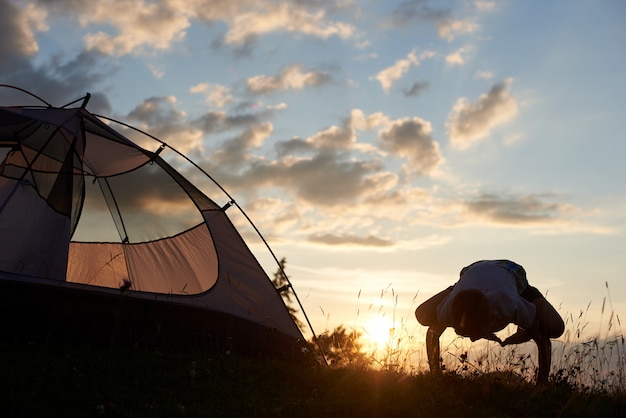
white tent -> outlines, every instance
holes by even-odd
[[[73,333],[83,334],[79,327],[91,327],[96,334],[114,316],[119,323],[119,301],[124,300],[124,323],[139,324],[140,330],[163,334],[166,328],[189,331],[208,339],[219,339],[263,351],[285,351],[304,344],[302,335],[276,289],[225,213],[232,201],[223,206],[216,203],[172,165],[176,160],[190,163],[198,172],[206,173],[177,151],[147,134],[135,142],[128,138],[138,134],[122,123],[117,130],[112,129],[110,120],[98,117],[86,110],[88,94],[79,107],[0,107],[0,165],[0,281],[4,294],[2,308],[13,319],[26,317],[41,321],[45,320],[54,301],[63,307],[54,323],[73,323]]]

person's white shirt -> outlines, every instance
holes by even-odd
[[[464,290],[477,290],[483,293],[489,301],[491,309],[489,332],[498,332],[511,323],[515,324],[524,329],[529,329],[534,321],[536,310],[535,305],[521,296],[528,283],[520,283],[519,278],[515,276],[504,260],[485,260],[470,265],[463,273],[460,279],[454,286],[451,293],[437,306],[437,319],[443,325],[452,327],[452,302],[457,294]]]

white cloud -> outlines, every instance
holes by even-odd
[[[367,116],[359,109],[353,109],[350,114],[348,121],[348,126],[354,129],[365,130],[370,130],[379,127],[389,125],[392,120],[381,112],[377,112]]]
[[[47,22],[48,14],[46,10],[39,6],[31,3],[32,4],[28,4],[24,10],[24,14],[25,20],[29,27],[33,27],[40,32],[45,32],[49,30],[49,27]]]
[[[475,32],[480,29],[479,25],[471,20],[468,19],[462,20],[444,19],[439,22],[438,27],[438,33],[440,37],[450,42],[455,39],[458,34],[466,34]]]
[[[355,131],[344,127],[332,126],[311,136],[307,141],[315,146],[315,148],[320,149],[324,148],[327,149],[331,148],[336,149],[349,149],[356,141]]]
[[[303,34],[325,39],[336,36],[342,39],[347,39],[353,36],[356,30],[353,25],[342,22],[327,21],[324,9],[319,9],[313,12],[304,7],[292,2],[283,2],[278,4],[260,3],[266,7],[259,7],[252,11],[239,10],[241,13],[234,17],[230,23],[230,27],[225,36],[225,43],[230,44],[243,44],[253,37],[276,31],[284,31]]]
[[[180,41],[186,37],[186,30],[190,25],[189,19],[183,14],[171,9],[166,2],[147,3],[143,1],[139,2],[127,0],[115,0],[111,2],[92,2],[82,10],[79,18],[83,26],[88,27],[92,24],[106,24],[114,27],[118,34],[112,34],[102,31],[87,34],[84,39],[87,49],[95,49],[106,54],[120,56],[141,52],[147,47],[159,50],[166,50],[174,43]]]
[[[224,86],[218,84],[208,83],[200,83],[190,88],[189,92],[196,94],[203,94],[205,97],[205,101],[208,106],[221,108],[230,103],[233,99],[232,93],[230,89]]]
[[[295,64],[284,68],[278,76],[272,76],[260,75],[249,78],[246,82],[248,91],[253,94],[263,94],[292,89],[293,90],[299,90],[308,87],[312,87],[322,85],[332,81],[332,76],[328,73],[316,70],[312,71],[304,71],[302,65]]]
[[[508,79],[503,82],[493,86],[488,93],[481,95],[477,102],[472,103],[465,98],[458,99],[450,115],[446,124],[447,133],[452,146],[458,149],[466,149],[488,136],[493,128],[510,120],[516,116],[518,110],[517,101],[511,96],[509,91],[512,80]]]
[[[314,243],[318,243],[326,245],[346,247],[389,247],[394,245],[393,241],[387,238],[382,238],[374,235],[360,236],[355,234],[337,235],[329,233],[322,234],[316,234],[309,236],[308,240]]]
[[[237,164],[250,151],[252,142],[236,137],[220,145],[215,154],[207,157],[206,164],[211,165],[218,176],[233,187],[254,191],[283,189],[290,198],[313,208],[320,217],[334,216],[337,208],[350,207],[353,213],[359,212],[359,222],[363,222],[363,216],[370,216],[373,208],[383,203],[394,210],[376,217],[402,216],[411,198],[400,186],[398,175],[388,170],[380,156],[384,151],[405,161],[405,170],[413,174],[429,175],[442,160],[437,143],[431,138],[432,130],[430,123],[418,118],[392,120],[381,112],[365,116],[361,110],[355,109],[341,126],[331,126],[304,139],[296,138],[275,142],[278,159],[254,158],[245,158],[246,164]],[[358,131],[377,130],[380,141],[379,147],[358,141]],[[238,156],[238,158],[225,158],[225,155]]]
[[[87,48],[111,55],[120,56],[168,49],[185,38],[187,30],[194,20],[211,25],[216,22],[223,22],[226,26],[224,38],[225,43],[231,45],[241,45],[268,33],[282,31],[325,39],[336,36],[343,40],[356,36],[356,28],[351,24],[330,19],[328,13],[342,8],[341,3],[311,4],[305,2],[250,0],[235,0],[231,1],[217,0],[113,0],[93,2],[79,2],[72,0],[57,0],[43,5],[42,9],[61,16],[75,16],[81,26],[89,32],[83,37]],[[99,30],[92,31],[91,26],[96,26]]]
[[[431,58],[436,54],[431,51],[423,51],[418,58],[416,49],[414,49],[404,58],[398,60],[391,66],[380,71],[374,78],[379,81],[384,92],[388,94],[393,84],[401,78],[404,74],[408,72],[411,67],[420,65],[420,60]]]
[[[465,52],[464,48],[461,48],[456,51],[450,54],[445,57],[446,64],[451,67],[452,66],[460,65],[458,66],[464,65],[465,61],[463,55],[464,51]]]

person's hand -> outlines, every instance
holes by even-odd
[[[517,332],[510,336],[499,344],[503,347],[507,345],[520,344],[528,341],[532,338],[531,333],[520,327],[518,327]]]
[[[477,338],[471,337],[471,341],[473,342],[477,340],[483,338],[492,341],[494,341],[502,345],[502,340],[493,333],[491,333]]]

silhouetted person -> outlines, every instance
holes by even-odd
[[[473,341],[483,338],[498,342],[502,346],[526,342],[533,338],[538,348],[538,366],[537,383],[547,382],[551,364],[551,345],[550,338],[558,338],[564,332],[564,322],[554,308],[535,287],[529,285],[523,267],[509,260],[482,260],[461,269],[459,282],[437,294],[420,305],[415,312],[417,320],[423,325],[429,327],[426,336],[426,347],[430,371],[437,375],[441,374],[439,337],[447,327],[453,327],[458,335],[469,337]],[[494,334],[506,327],[510,323],[516,324],[518,328],[515,334],[502,341]]]

